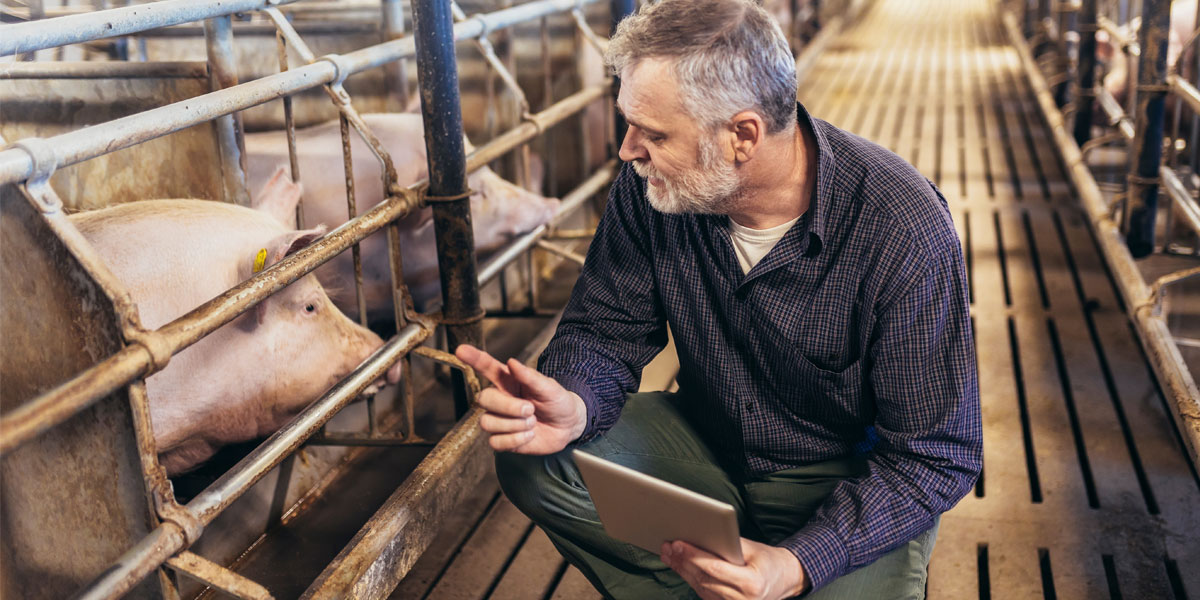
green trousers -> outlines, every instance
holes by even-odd
[[[661,392],[630,395],[618,423],[606,434],[582,447],[585,451],[734,505],[738,513],[743,537],[774,545],[797,531],[807,522],[839,481],[866,471],[862,458],[836,460],[785,470],[745,481],[727,471],[684,417],[676,394]],[[624,599],[696,598],[684,580],[660,561],[658,555],[607,537],[569,451],[547,456],[531,456],[506,453],[496,454],[496,470],[504,493],[519,509],[544,530],[564,557],[582,572],[605,597]],[[805,596],[819,600],[924,598],[927,567],[938,528],[934,527],[868,565],[851,572]]]

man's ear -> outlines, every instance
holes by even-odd
[[[765,139],[767,133],[766,124],[761,115],[754,111],[746,110],[735,114],[729,122],[729,129],[733,136],[733,159],[737,162],[745,162],[753,158]]]

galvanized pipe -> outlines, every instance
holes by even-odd
[[[559,122],[583,109],[592,102],[604,96],[608,89],[607,83],[585,88],[555,103],[545,110],[530,116],[526,121],[478,148],[467,157],[466,167],[469,173],[477,169],[504,155],[512,149],[530,140]]]
[[[247,192],[244,159],[244,143],[236,117],[237,113],[221,115],[213,121],[217,139],[224,189],[225,201],[244,206],[249,206],[249,197]],[[238,82],[237,65],[233,44],[231,20],[229,16],[211,18],[204,22],[205,38],[210,76],[210,88],[215,91],[236,86]]]
[[[1165,165],[1160,168],[1161,180],[1165,190],[1172,201],[1174,210],[1172,214],[1182,216],[1183,220],[1196,235],[1200,235],[1200,209],[1197,205],[1196,201],[1187,190],[1173,169]]]
[[[339,68],[346,75],[377,67],[388,62],[415,55],[415,46],[412,36],[372,46],[340,56],[335,60],[318,60],[312,64],[130,116],[48,138],[56,165],[60,168],[171,133],[223,115],[249,108],[261,103],[332,82],[339,78]],[[576,7],[576,0],[541,0],[485,15],[477,15],[455,26],[453,32],[455,41],[473,39],[482,33]],[[0,184],[23,181],[33,173],[33,159],[26,151],[15,148],[0,152]],[[165,0],[147,7],[173,3],[177,0]],[[5,39],[6,30],[0,29],[0,41]],[[580,0],[585,4],[599,0]],[[259,5],[267,0],[256,0]]]
[[[182,509],[202,525],[206,525],[313,435],[339,411],[384,374],[397,359],[423,342],[433,330],[413,323],[373,353],[356,369],[259,446]],[[172,522],[164,522],[128,551],[108,570],[78,594],[77,599],[96,600],[118,598],[171,557],[191,545],[180,527]]]
[[[151,29],[260,9],[273,5],[286,4],[297,0],[212,0],[205,2],[193,0],[163,0],[156,2],[15,24],[0,26],[0,56],[30,52],[52,47],[132,34]]]
[[[159,62],[81,61],[48,62],[21,63],[11,62],[0,66],[0,80],[31,79],[115,79],[138,78],[182,79],[199,79],[208,77],[208,66],[206,62],[190,61]]]
[[[1137,112],[1134,116],[1135,130],[1133,149],[1134,162],[1128,177],[1125,207],[1125,217],[1122,226],[1132,257],[1139,258],[1148,255],[1154,251],[1158,192],[1158,171],[1162,161],[1164,130],[1168,39],[1170,27],[1170,0],[1143,0],[1142,25],[1139,32],[1139,43],[1142,49],[1138,64]]]
[[[1035,94],[1047,125],[1053,134],[1056,148],[1066,166],[1088,216],[1088,221],[1121,294],[1142,346],[1156,375],[1180,432],[1193,461],[1200,463],[1200,392],[1178,349],[1164,320],[1153,314],[1151,293],[1109,213],[1109,207],[1073,138],[1067,133],[1061,113],[1054,104],[1045,80],[1038,70],[1014,17],[1006,11],[1004,22],[1011,43],[1015,46],[1024,71]]]
[[[1167,82],[1170,87],[1172,92],[1179,98],[1183,100],[1195,114],[1200,115],[1200,91],[1195,86],[1176,74],[1173,73],[1168,75]]]
[[[1077,144],[1081,147],[1087,142],[1091,135],[1093,112],[1093,104],[1096,95],[1095,91],[1096,49],[1097,45],[1096,40],[1098,9],[1098,0],[1083,0],[1082,7],[1079,17],[1078,31],[1080,38],[1077,78],[1078,95],[1074,115],[1074,137]]]
[[[428,197],[432,207],[448,347],[454,348],[463,343],[481,346],[483,342],[480,320],[482,314],[477,279],[464,147],[461,110],[454,43],[451,3],[437,0],[415,0],[412,4],[414,37],[417,47],[417,64],[429,177]],[[464,416],[468,410],[465,380],[456,371],[453,382],[456,416]]]
[[[405,32],[403,10],[403,4],[401,0],[382,0],[383,37],[385,42],[404,38]],[[405,61],[400,60],[388,65],[385,69],[385,76],[388,90],[395,99],[399,110],[407,109],[408,102],[408,80]]]
[[[144,337],[139,344],[130,345],[60,386],[0,417],[0,455],[63,421],[137,377],[146,377],[165,366],[169,358],[236,317],[270,295],[285,287],[393,220],[408,214],[420,206],[418,196],[412,194],[402,197],[392,197],[327,234],[319,240]]]
[[[1134,126],[1131,120],[1109,91],[1101,87],[1097,89],[1096,96],[1099,106],[1106,115],[1109,121],[1110,125],[1115,125],[1124,137],[1129,140],[1133,139],[1135,135]]]

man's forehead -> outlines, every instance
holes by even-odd
[[[621,75],[621,87],[617,100],[618,107],[628,115],[632,113],[650,117],[655,113],[669,114],[677,109],[678,93],[673,72],[671,71],[669,59],[655,58],[646,58],[624,69]]]

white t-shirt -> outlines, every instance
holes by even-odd
[[[753,229],[740,225],[730,217],[729,221],[732,244],[736,255],[744,274],[749,272],[774,246],[801,217],[797,217],[783,224],[766,229]]]

